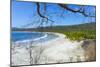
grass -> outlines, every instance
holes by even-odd
[[[78,40],[91,39],[95,39],[96,37],[96,32],[93,30],[89,31],[91,30],[86,31],[88,30],[84,31],[74,31],[64,32],[60,32],[66,35],[66,37],[67,37],[71,40]]]

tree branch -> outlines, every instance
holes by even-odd
[[[37,7],[37,12],[40,17],[47,19],[47,21],[50,20],[48,21],[55,22],[51,20],[47,17],[41,14],[40,8],[40,4],[38,3],[36,3]]]
[[[96,16],[92,16],[85,13],[85,9],[84,6],[82,6],[77,10],[69,8],[66,4],[58,4],[60,7],[65,9],[66,10],[70,11],[74,13],[80,13],[86,17],[94,17]]]

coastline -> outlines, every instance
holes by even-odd
[[[72,62],[86,61],[85,51],[82,46],[83,42],[84,41],[77,42],[79,41],[72,41],[68,39],[65,35],[60,33],[46,32],[47,33],[51,33],[59,36],[58,38],[54,39],[53,39],[49,41],[44,42],[35,44],[33,43],[32,42],[30,47],[30,44],[24,45],[21,44],[12,46],[12,51],[11,54],[12,52],[11,56],[12,54],[11,62],[12,60],[12,65],[16,66],[17,65],[24,65],[37,64],[41,64],[56,63],[71,62]],[[31,52],[31,57],[30,55]]]

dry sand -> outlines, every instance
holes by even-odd
[[[17,65],[23,65],[42,64],[56,63],[71,62],[76,62],[83,61],[87,61],[87,57],[88,57],[86,54],[86,52],[83,47],[83,41],[77,42],[79,41],[71,41],[68,39],[67,39],[65,35],[58,33],[52,33],[59,36],[58,38],[48,41],[40,43],[35,44],[33,43],[23,43],[25,44],[18,43],[16,46],[14,43],[12,44],[11,59],[12,65],[16,66]]]

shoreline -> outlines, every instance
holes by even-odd
[[[43,41],[46,43],[47,42],[51,42],[57,39],[64,38],[66,37],[64,34],[51,32],[41,32],[47,34],[46,38],[48,35],[49,34],[51,34],[59,36],[51,40]],[[33,41],[34,42],[35,42],[34,39],[27,39],[29,40],[24,40],[13,42],[11,42],[15,44],[19,44],[22,43],[20,44],[25,43],[29,43]],[[46,35],[39,37],[39,38],[43,39],[41,37],[45,38],[43,37]],[[38,33],[40,33],[39,31]],[[37,39],[37,38],[36,37],[36,39]],[[39,43],[39,42],[38,41],[38,43]],[[41,42],[40,41],[40,43],[41,43]]]

